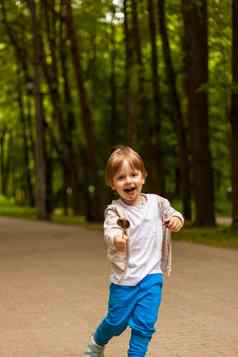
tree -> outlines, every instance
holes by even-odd
[[[182,9],[184,24],[185,56],[187,56],[186,77],[187,98],[188,102],[188,112],[190,131],[190,137],[192,157],[192,184],[195,201],[196,223],[201,226],[211,226],[215,224],[214,207],[214,188],[209,136],[208,107],[208,34],[207,9],[207,0],[198,1],[194,0],[188,3],[184,0],[182,0]]]
[[[181,185],[183,208],[183,212],[186,219],[191,219],[191,199],[190,168],[188,148],[187,137],[181,105],[179,94],[177,88],[176,82],[176,78],[171,52],[167,29],[166,23],[165,10],[165,0],[158,0],[158,12],[160,35],[161,35],[165,67],[169,89],[171,105],[173,109],[172,118],[172,124],[174,128],[176,135],[178,146],[179,159],[179,163],[181,175]]]
[[[158,69],[158,55],[156,37],[156,22],[155,9],[154,5],[153,0],[147,0],[148,20],[150,41],[151,53],[151,69],[152,79],[153,111],[151,123],[148,114],[145,114],[143,118],[145,122],[142,127],[147,127],[146,134],[149,134],[150,140],[144,144],[146,153],[145,157],[148,161],[149,165],[149,170],[152,176],[151,180],[152,182],[151,189],[162,194],[165,192],[165,166],[161,146],[161,124],[162,117],[161,112],[161,105],[162,101],[161,98],[160,81]],[[148,109],[148,105],[144,107]]]
[[[230,118],[231,126],[231,156],[232,188],[232,225],[238,229],[238,162],[237,158],[238,148],[238,0],[233,0],[232,3],[232,83],[231,106]]]
[[[115,19],[115,14],[116,10],[115,5],[112,4],[111,9],[111,32],[110,37],[111,51],[111,62],[110,79],[111,95],[110,102],[111,112],[109,120],[109,134],[108,139],[110,144],[113,146],[115,142],[117,142],[119,136],[118,133],[120,129],[118,123],[119,125],[119,118],[117,106],[117,102],[118,90],[116,80],[116,29],[117,27],[115,23],[116,17]],[[115,135],[114,132],[114,128],[115,130]]]
[[[124,35],[125,57],[125,83],[124,81],[125,95],[124,99],[125,101],[125,114],[127,126],[127,142],[132,146],[136,145],[137,141],[137,129],[138,131],[137,124],[138,126],[137,119],[135,113],[135,104],[134,100],[132,87],[133,71],[133,62],[132,41],[132,37],[130,23],[129,0],[123,0],[124,24]]]
[[[7,150],[5,150],[6,144],[6,139],[7,129],[5,125],[1,128],[0,133],[0,166],[1,182],[0,191],[2,195],[7,195],[7,185],[9,170],[9,160]]]
[[[27,126],[26,113],[25,109],[23,96],[22,85],[20,78],[20,75],[19,76],[18,85],[16,89],[18,106],[19,108],[19,117],[21,124],[22,128],[23,146],[24,163],[23,166],[25,182],[24,183],[27,200],[27,202],[32,208],[34,205],[34,194],[33,189],[32,178],[30,168],[30,158],[29,141],[27,131]],[[22,72],[20,71],[19,71],[19,75]]]
[[[83,72],[81,62],[81,55],[79,43],[77,40],[73,19],[72,9],[70,0],[66,0],[64,5],[64,12],[68,38],[70,42],[72,56],[78,92],[80,104],[81,114],[81,118],[85,136],[87,145],[87,157],[89,177],[88,187],[93,186],[94,196],[91,214],[93,220],[101,220],[103,213],[103,204],[101,194],[101,182],[100,178],[99,173],[96,143],[96,139],[91,109],[89,103],[84,81],[83,78]]]
[[[34,78],[33,77],[34,89],[35,108],[36,120],[36,202],[38,210],[38,217],[41,219],[49,219],[49,214],[47,204],[46,160],[45,143],[44,124],[45,120],[44,115],[44,109],[42,96],[41,89],[41,67],[40,60],[41,56],[40,49],[39,26],[37,20],[36,5],[34,0],[28,0],[28,5],[31,13],[32,29],[33,62]]]

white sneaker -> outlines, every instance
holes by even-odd
[[[84,353],[84,355],[86,355],[92,357],[104,357],[104,346],[97,345],[93,337],[92,335],[91,340],[86,349]]]

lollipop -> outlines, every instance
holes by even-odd
[[[124,218],[120,218],[117,220],[117,224],[123,229],[123,232],[126,236],[127,234],[126,230],[130,227],[130,224],[128,220]]]

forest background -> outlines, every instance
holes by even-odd
[[[232,229],[238,226],[238,0],[116,0],[0,0],[0,82],[1,88],[0,113],[0,191],[2,196],[21,206],[34,207],[39,219],[50,219],[57,210],[66,215],[83,217],[88,221],[102,221],[105,206],[112,199],[112,193],[104,182],[104,169],[107,158],[115,145],[131,145],[142,154],[149,174],[145,190],[162,194],[180,207],[187,220],[198,226],[215,226],[217,216],[230,216]]]

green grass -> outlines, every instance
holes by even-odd
[[[187,227],[183,228],[180,232],[173,234],[173,240],[178,241],[186,241],[196,243],[203,244],[211,246],[227,248],[238,249],[238,231],[234,231],[228,226],[223,225],[219,225],[213,228],[207,228]]]
[[[219,247],[238,249],[238,232],[233,230],[228,226],[223,225],[219,225],[213,228],[201,228],[193,227],[190,225],[186,225],[180,232],[173,234],[173,240],[178,241],[185,241]],[[37,213],[36,209],[23,206],[17,206],[13,200],[0,196],[0,216],[23,218],[34,220],[38,219],[37,218]],[[102,224],[87,223],[85,217],[79,216],[75,216],[71,215],[67,216],[64,215],[62,209],[56,209],[52,217],[52,222],[54,223],[74,225],[80,225],[88,229],[97,230],[102,230]]]
[[[62,209],[58,208],[57,210],[56,208],[51,218],[51,221],[54,223],[74,225],[82,225],[86,228],[95,230],[96,229],[102,229],[102,224],[96,223],[91,223],[87,222],[85,217],[83,216],[73,216],[72,212],[70,215],[66,216],[64,214]]]
[[[18,218],[34,220],[37,220],[37,209],[24,206],[20,206],[16,205],[13,199],[9,199],[0,195],[0,216]],[[85,218],[86,217],[80,216],[73,216],[71,213],[68,217],[63,214],[63,209],[59,208],[54,210],[54,212],[51,218],[51,222],[54,223],[70,225],[82,225],[86,228],[94,230],[102,229],[102,224],[94,223],[88,223]]]
[[[0,216],[17,217],[21,218],[36,219],[37,217],[37,212],[35,208],[28,207],[24,206],[17,206],[14,201],[14,200],[0,195]]]

